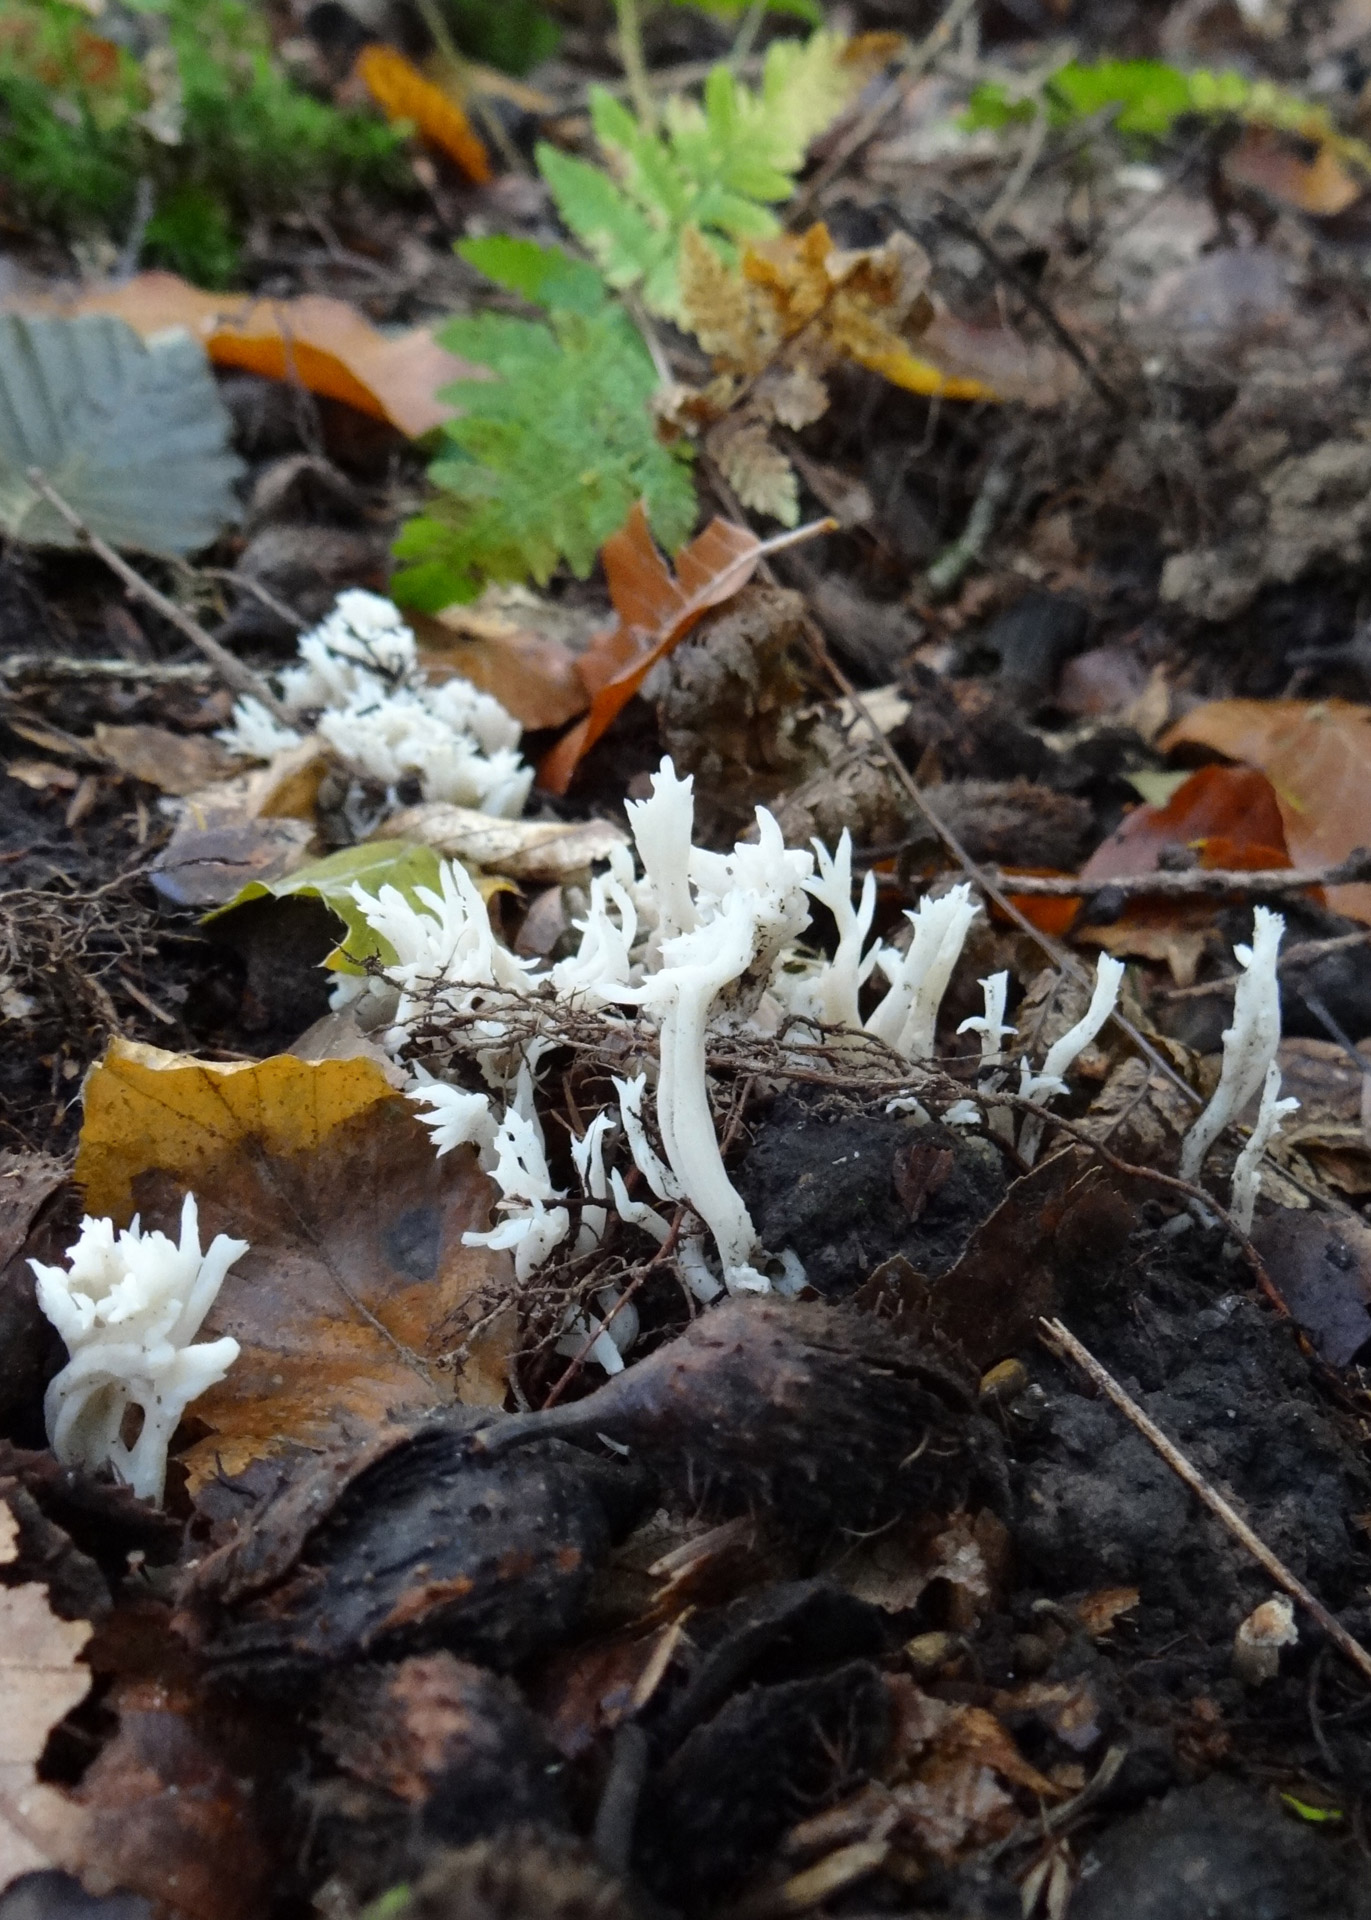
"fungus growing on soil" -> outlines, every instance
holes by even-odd
[[[418,777],[424,798],[477,809],[513,819],[522,812],[534,774],[519,756],[520,727],[497,700],[458,677],[433,686],[421,674],[416,638],[393,602],[356,588],[340,594],[331,613],[298,642],[298,663],[279,675],[281,706],[307,731],[311,726],[352,770],[392,790],[407,777]],[[232,724],[217,737],[246,759],[263,760],[302,741],[302,731],[280,724],[260,702],[246,696],[235,704]]]
[[[1277,968],[1280,942],[1285,929],[1284,917],[1262,906],[1255,907],[1252,946],[1238,945],[1233,950],[1242,970],[1235,989],[1233,1023],[1222,1035],[1223,1053],[1220,1080],[1209,1103],[1184,1138],[1180,1160],[1181,1177],[1196,1181],[1207,1156],[1225,1126],[1261,1089],[1276,1058],[1281,1034],[1281,1014]]]
[[[130,1228],[116,1232],[111,1219],[86,1217],[62,1267],[31,1260],[39,1306],[65,1341],[71,1360],[48,1386],[43,1409],[49,1441],[59,1461],[94,1472],[108,1466],[141,1497],[161,1501],[170,1442],[188,1404],[223,1379],[241,1350],[232,1337],[193,1344],[230,1268],[248,1249],[248,1243],[219,1234],[202,1253],[195,1196],[185,1194],[179,1244],[158,1231],[144,1233],[136,1216]],[[142,1425],[131,1443],[124,1438],[126,1417],[136,1409]]]
[[[1067,1090],[1066,1074],[1083,1051],[1093,1042],[1115,1009],[1125,969],[1122,962],[1101,952],[1097,960],[1096,981],[1088,1007],[1081,1019],[1051,1045],[1040,1069],[1034,1072],[1026,1059],[1021,1063],[1020,1096],[1045,1106]],[[1026,1116],[1020,1131],[1019,1152],[1029,1166],[1036,1159],[1046,1123],[1042,1116]]]

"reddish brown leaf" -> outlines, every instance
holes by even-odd
[[[1279,700],[1232,700],[1211,702],[1191,710],[1159,743],[1168,751],[1180,745],[1199,745],[1264,772],[1275,791],[1290,857],[1300,867],[1337,862],[1371,840],[1371,706],[1334,699],[1323,701]],[[1371,924],[1371,882],[1329,889],[1328,902],[1336,911]]]
[[[525,729],[534,731],[562,726],[585,711],[589,696],[580,676],[576,655],[563,642],[523,627],[507,615],[457,605],[436,616],[410,611],[406,615],[423,647],[423,661],[432,679],[440,679],[446,671],[458,675],[497,698]]]
[[[604,544],[602,558],[619,624],[593,640],[578,666],[591,702],[589,713],[546,756],[538,772],[541,785],[554,793],[565,793],[580,759],[607,729],[642,684],[651,668],[674,649],[707,610],[733,597],[750,579],[763,548],[751,532],[718,517],[678,555],[675,576],[654,543],[641,502],[634,507],[626,527]]]
[[[411,123],[424,139],[447,155],[476,184],[486,184],[493,178],[488,153],[460,105],[442,88],[426,78],[401,52],[381,42],[364,47],[356,60],[356,73],[391,121]]]
[[[35,1770],[51,1729],[86,1695],[91,1683],[90,1669],[78,1661],[92,1631],[85,1621],[62,1621],[53,1614],[44,1586],[28,1583],[0,1589],[0,1632],[5,1643],[0,1678],[0,1889],[21,1874],[64,1863],[80,1827],[80,1816],[58,1789],[39,1783]],[[12,1564],[18,1557],[18,1527],[9,1507],[0,1508],[0,1565]]]
[[[1289,867],[1291,862],[1277,794],[1266,776],[1251,769],[1217,766],[1203,767],[1177,790],[1165,806],[1143,805],[1128,814],[1115,833],[1098,848],[1081,870],[1081,880],[1096,887],[1113,879],[1156,871],[1164,848],[1179,847],[1193,851],[1201,868],[1251,871]]]

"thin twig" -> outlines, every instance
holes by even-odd
[[[971,214],[948,194],[938,195],[936,214],[941,224],[975,246],[1004,283],[1011,286],[1032,309],[1077,366],[1102,400],[1115,412],[1127,412],[1127,402],[1098,369],[1033,281],[1003,256]]]
[[[872,105],[841,140],[815,175],[792,201],[786,223],[793,227],[808,216],[812,208],[833,180],[903,101],[910,87],[942,53],[965,18],[972,13],[979,0],[951,0],[945,12],[924,40],[912,50]]]
[[[1045,102],[1040,97],[1021,152],[1005,186],[981,221],[983,231],[992,238],[1016,205],[1024,192],[1042,154],[1049,129],[1049,118]]]
[[[1003,439],[987,469],[961,535],[943,551],[928,569],[924,579],[924,586],[931,597],[942,600],[953,594],[968,570],[980,557],[993,532],[999,516],[1012,494],[1026,437],[1012,432]]]
[[[1059,1320],[1041,1320],[1047,1343],[1073,1361],[1100,1391],[1104,1393],[1148,1441],[1183,1482],[1224,1525],[1282,1590],[1301,1604],[1325,1634],[1367,1681],[1371,1681],[1371,1655],[1297,1578],[1133,1400],[1107,1370]]]
[[[1199,868],[1181,871],[1160,871],[1088,881],[1078,876],[1021,876],[992,869],[997,883],[1019,896],[1069,897],[1097,895],[1106,890],[1117,890],[1126,897],[1158,895],[1173,898],[1221,896],[1234,893],[1263,895],[1360,882],[1371,879],[1371,849],[1358,848],[1339,863],[1315,868],[1261,869],[1248,871]]]
[[[89,528],[82,518],[52,486],[40,469],[32,468],[26,476],[28,482],[88,548],[121,579],[129,591],[169,622],[202,653],[229,687],[260,702],[279,722],[288,723],[289,716],[264,681],[224,646],[204,631],[195,620],[148,582],[107,543]]]
[[[1278,959],[1278,972],[1283,974],[1291,967],[1309,965],[1326,956],[1371,943],[1371,927],[1358,932],[1325,939],[1298,943],[1284,950]],[[1161,991],[1158,997],[1166,1001],[1204,998],[1234,991],[1240,974],[1235,973],[1181,988],[1171,988]]]
[[[247,575],[228,569],[213,567],[202,567],[188,572],[221,581],[225,584],[254,598],[271,613],[298,632],[310,623],[263,584]]]
[[[120,681],[153,685],[204,685],[212,676],[207,662],[172,663],[138,662],[114,658],[87,659],[73,656],[21,652],[0,656],[0,684],[37,685],[69,681]]]

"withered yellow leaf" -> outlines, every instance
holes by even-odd
[[[249,1241],[251,1250],[233,1267],[205,1326],[205,1338],[232,1335],[243,1350],[225,1380],[194,1404],[190,1418],[209,1430],[184,1456],[193,1487],[222,1467],[230,1473],[293,1442],[314,1446],[365,1433],[395,1412],[452,1402],[497,1404],[505,1393],[506,1336],[492,1331],[474,1345],[459,1376],[446,1366],[479,1302],[495,1301],[508,1283],[508,1256],[462,1245],[463,1232],[488,1226],[492,1191],[468,1148],[437,1159],[424,1129],[374,1060],[364,1057],[308,1061],[284,1054],[259,1062],[217,1063],[117,1040],[88,1078],[76,1173],[90,1211],[173,1231],[185,1190],[196,1192],[205,1237],[224,1231]]]

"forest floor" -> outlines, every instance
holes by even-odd
[[[699,1308],[670,1257],[615,1255],[640,1323],[627,1368],[608,1380],[564,1328],[608,1270],[566,1265],[518,1288],[491,1254],[476,1280],[448,1256],[492,1200],[469,1152],[436,1162],[378,1047],[329,1008],[338,919],[318,897],[272,894],[293,867],[362,839],[356,792],[306,755],[263,800],[219,744],[235,695],[180,631],[91,552],[5,543],[0,560],[0,1494],[12,1517],[1,1609],[38,1737],[0,1756],[0,1920],[209,1920],[799,1914],[1105,1920],[1371,1915],[1371,983],[1371,413],[1371,186],[1329,134],[1185,115],[1140,144],[1106,110],[1053,118],[1032,81],[1076,54],[1263,76],[1354,128],[1371,118],[1371,6],[1078,3],[952,9],[851,6],[841,25],[908,33],[920,59],[876,80],[812,152],[798,192],[841,249],[917,241],[939,317],[927,337],[1001,398],[928,397],[844,365],[823,417],[785,435],[805,518],[833,530],[764,564],[661,660],[557,795],[535,784],[524,821],[622,829],[665,752],[694,780],[696,842],[726,851],[766,805],[794,848],[849,831],[887,940],[922,896],[970,879],[980,902],[922,1082],[822,1044],[804,1067],[764,1036],[710,1056],[728,1168],[764,1245],[799,1255],[804,1295]],[[193,1182],[206,1224],[253,1240],[254,1292],[207,1325],[244,1345],[242,1387],[182,1422],[162,1507],[47,1451],[43,1393],[63,1360],[27,1263],[60,1260],[84,1207],[170,1228]],[[132,559],[257,676],[277,674],[345,588],[386,589],[394,534],[423,497],[424,460],[405,434],[307,382],[219,366],[247,517],[192,563]],[[513,303],[451,251],[463,234],[559,235],[533,142],[587,143],[586,84],[618,77],[605,22],[577,15],[484,187],[425,155],[410,186],[253,232],[243,283],[274,302],[326,295],[394,333]],[[612,611],[605,577],[568,575],[415,622],[428,656],[504,699],[537,765],[576,712],[564,690]],[[1221,1216],[1254,1100],[1190,1184],[1177,1178],[1180,1139],[1216,1086],[1255,905],[1279,909],[1282,1090],[1302,1103],[1271,1147],[1250,1238]],[[1036,1058],[1083,1014],[1100,953],[1127,961],[1121,1013],[1078,1058],[1037,1157],[1007,1127],[946,1125],[893,1096],[975,1093],[980,977],[1006,970],[1017,1047]],[[487,863],[496,929],[530,960],[574,953],[590,864],[540,864],[521,841]],[[618,1065],[611,1049],[569,1048],[539,1065],[548,1138],[576,1140]],[[75,273],[57,239],[31,227],[0,261],[3,307],[22,311]],[[649,21],[649,66],[666,76],[729,51],[717,21],[669,8]],[[973,90],[997,85],[1040,105],[999,128],[961,123]],[[699,375],[699,351],[668,325],[648,330],[679,380]],[[1143,1417],[1113,1401],[1046,1322],[1061,1321]],[[741,509],[706,453],[699,522]],[[1214,1489],[1281,1565],[1263,1564],[1196,1486]],[[1157,1449],[1148,1420],[1186,1457],[1189,1480]]]

